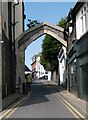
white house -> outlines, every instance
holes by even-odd
[[[62,83],[64,87],[66,80],[66,48],[63,46],[62,46],[59,52],[58,58],[59,62],[59,67],[60,81],[60,86]]]
[[[44,70],[44,68],[40,63],[40,54],[42,53],[40,53],[36,55],[36,61],[33,65],[32,63],[32,69],[34,64],[35,64],[35,70],[36,72],[35,71],[36,75],[36,79],[46,79],[50,81],[51,79],[51,72],[49,71]]]

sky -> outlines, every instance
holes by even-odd
[[[25,2],[25,0],[24,1],[26,18],[25,23],[25,30],[29,28],[27,28],[28,20],[29,19],[34,20],[38,20],[40,22],[46,22],[46,21],[52,24],[56,25],[60,20],[62,18],[68,15],[70,8],[74,8],[72,7],[76,4],[73,2]],[[31,59],[34,54],[38,54],[42,49],[42,41],[44,38],[44,36],[43,36],[39,38],[35,41],[30,44],[25,51],[25,63],[31,70]]]

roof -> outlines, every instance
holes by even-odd
[[[31,73],[31,71],[25,64],[25,71],[30,71]]]
[[[71,12],[73,16],[77,14],[77,13],[83,5],[85,2],[77,2],[74,6]],[[81,0],[77,0],[79,1]]]
[[[73,19],[75,19],[76,14],[77,14],[80,9],[84,4],[86,2],[76,2],[73,8],[71,8],[69,12],[67,17],[67,21],[69,21]],[[79,1],[81,0],[77,0]]]

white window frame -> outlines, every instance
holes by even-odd
[[[82,29],[81,27],[82,30],[82,33],[81,33],[83,36],[84,32],[85,34],[88,29],[88,3],[84,5],[80,12],[80,17],[82,25]],[[86,10],[83,9],[86,8]]]

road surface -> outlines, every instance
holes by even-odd
[[[38,81],[37,82],[32,84],[31,89],[31,94],[23,104],[20,105],[22,106],[17,107],[15,111],[8,117],[10,118],[75,118],[74,114],[67,108],[65,104],[64,104],[56,93],[57,93],[59,92],[52,87],[48,85],[43,83],[44,82],[40,80]]]

